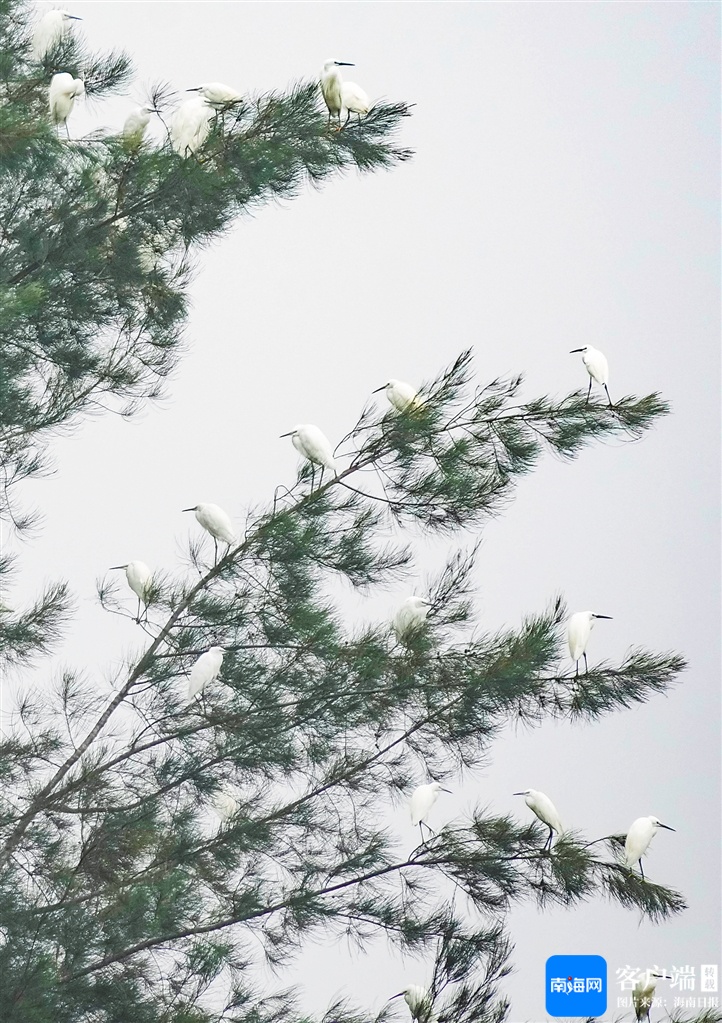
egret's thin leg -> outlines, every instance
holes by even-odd
[[[589,385],[585,404],[588,404],[590,396],[592,385],[592,380],[590,376],[590,378]]]
[[[311,462],[311,493],[313,493],[314,487],[315,473],[315,469],[314,464],[315,463]]]
[[[66,119],[65,126],[66,132],[68,140],[70,141],[71,137],[70,136],[67,121]]]
[[[579,676],[579,661],[578,658],[575,664],[575,678]]]
[[[642,861],[641,857],[639,861],[640,871],[642,879],[646,879],[644,873]]]
[[[422,824],[421,820],[419,823],[421,844],[425,843],[424,842],[424,837],[422,825]]]
[[[217,563],[218,559],[218,547],[217,540],[214,536],[214,567]]]
[[[136,623],[140,623],[141,601],[140,597],[138,597],[137,611],[136,618]]]
[[[319,489],[321,488],[323,484],[324,467],[322,464],[321,469],[319,484]]]
[[[613,406],[607,385],[605,382],[604,386],[607,396],[610,408],[611,407]]]
[[[588,674],[588,664],[586,652],[584,652],[585,671],[585,675]]]

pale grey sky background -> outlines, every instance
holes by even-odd
[[[513,1001],[512,1022],[544,1019],[544,959],[555,953],[597,953],[609,960],[611,1017],[617,1014],[616,968],[720,964],[719,406],[718,191],[719,6],[711,3],[72,3],[93,46],[127,48],[140,72],[127,100],[85,106],[70,127],[120,125],[132,101],[143,102],[143,83],[165,78],[179,90],[216,79],[244,90],[266,90],[316,75],[328,55],[357,63],[348,73],[373,96],[417,103],[401,140],[416,150],[414,161],[389,173],[349,177],[247,219],[201,257],[188,330],[189,351],[169,387],[169,401],[130,424],[108,415],[55,444],[57,476],[24,488],[47,516],[41,538],[18,546],[23,585],[9,602],[28,601],[43,581],[67,577],[79,598],[78,615],[60,657],[98,679],[137,641],[130,623],[109,617],[97,607],[94,582],[108,566],[137,557],[156,568],[173,568],[191,524],[178,510],[200,500],[217,502],[240,522],[245,506],[268,500],[276,484],[293,480],[297,454],[278,435],[298,422],[315,422],[336,443],[374,389],[392,375],[418,385],[472,344],[479,378],[526,371],[525,395],[562,394],[587,383],[584,367],[568,350],[590,342],[607,353],[612,397],[661,390],[674,412],[640,443],[590,448],[571,466],[548,458],[521,485],[508,513],[485,528],[478,570],[479,619],[487,629],[515,623],[561,589],[573,610],[589,608],[615,617],[594,630],[590,658],[621,658],[631,645],[683,651],[691,667],[673,694],[587,726],[552,725],[499,738],[487,768],[465,779],[434,811],[438,826],[476,802],[529,816],[512,792],[531,786],[549,793],[567,825],[595,837],[624,830],[639,815],[653,814],[678,830],[657,836],[647,863],[648,875],[685,893],[690,910],[660,927],[603,902],[540,914],[533,905],[516,908],[510,916],[516,971],[505,986]],[[304,984],[307,1008],[319,1011],[341,990],[378,1006],[407,983],[429,983],[428,964],[393,958],[382,941],[367,957],[317,944],[301,957],[290,978]],[[381,619],[410,591],[402,585],[367,611]],[[398,828],[413,841],[405,813],[398,809]],[[670,1010],[679,992],[659,983]]]

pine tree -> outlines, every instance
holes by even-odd
[[[517,482],[547,450],[571,461],[590,441],[638,437],[669,409],[659,395],[622,398],[611,408],[577,391],[560,400],[522,398],[522,377],[476,384],[468,351],[421,390],[420,401],[405,411],[364,408],[337,450],[338,472],[321,477],[305,464],[293,486],[248,512],[241,539],[215,553],[211,539],[190,545],[185,566],[152,580],[141,615],[115,587],[102,583],[98,599],[138,631],[138,649],[104,689],[66,671],[54,692],[24,696],[0,745],[0,1020],[9,1023],[211,1023],[307,1023],[291,992],[261,988],[255,966],[257,948],[280,970],[314,934],[345,934],[364,946],[379,936],[431,962],[431,1010],[440,1023],[501,1023],[509,1014],[498,985],[509,970],[511,947],[504,914],[516,900],[573,907],[599,895],[660,921],[685,908],[681,894],[642,878],[621,863],[619,837],[566,834],[545,850],[546,828],[479,809],[408,851],[385,824],[380,808],[406,798],[421,764],[437,780],[485,759],[496,732],[508,722],[593,719],[665,692],[685,665],[677,654],[632,650],[621,664],[601,663],[577,679],[562,661],[564,606],[561,597],[506,631],[486,635],[473,626],[473,554],[463,541],[510,500]],[[28,59],[27,11],[5,0],[2,37],[3,257],[2,447],[6,486],[41,471],[47,438],[107,401],[126,402],[128,412],[157,393],[180,353],[191,255],[242,211],[353,166],[365,171],[392,165],[409,155],[390,141],[407,108],[402,104],[377,107],[359,123],[330,132],[313,83],[217,114],[207,141],[193,158],[148,143],[129,151],[116,136],[64,141],[44,117],[47,82],[54,70],[83,71],[87,92],[101,96],[126,86],[131,66],[124,56],[91,57],[74,38],[64,40],[39,66]],[[342,615],[338,579],[367,595],[403,576],[413,558],[411,540],[421,533],[447,540],[449,560],[425,588],[431,607],[425,625],[396,641],[387,622],[357,628]],[[50,652],[69,615],[68,591],[53,586],[29,613],[0,616],[4,660],[17,667]],[[224,648],[221,674],[189,701],[186,676],[211,645]],[[328,1006],[327,1023],[380,1023],[391,1016],[342,1003]]]

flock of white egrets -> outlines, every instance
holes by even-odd
[[[173,110],[168,129],[172,148],[183,157],[191,156],[203,145],[210,131],[213,117],[242,102],[243,98],[238,90],[219,82],[201,84],[186,91],[198,94],[182,102]],[[329,125],[334,121],[339,131],[355,113],[359,120],[370,111],[372,104],[364,89],[352,82],[344,81],[338,68],[353,65],[348,62],[329,59],[323,65],[320,80],[321,93],[328,110]],[[69,139],[68,121],[76,100],[85,94],[84,81],[66,72],[58,72],[52,76],[48,92],[48,101],[51,120],[59,128],[64,126]],[[48,11],[37,23],[32,40],[32,57],[39,62],[71,31],[73,21],[83,20],[78,16],[61,9]],[[153,113],[159,113],[156,107],[139,106],[129,114],[124,123],[122,136],[127,148],[136,148],[140,145]],[[345,122],[340,123],[345,112]]]
[[[208,136],[213,116],[243,101],[240,92],[221,83],[208,83],[186,90],[198,94],[182,102],[173,112],[168,128],[173,150],[185,157],[196,152]],[[372,107],[368,96],[357,84],[343,80],[339,68],[353,64],[331,58],[324,63],[320,79],[321,93],[327,107],[329,122],[340,130],[353,114],[364,117]],[[320,468],[322,485],[324,469],[336,474],[338,470],[333,448],[324,433],[314,424],[301,424],[281,436],[290,436],[294,447],[311,466],[313,490],[315,469]],[[76,99],[84,94],[84,82],[66,72],[54,73],[49,88],[49,105],[52,122],[66,127]],[[401,646],[423,627],[433,604],[425,598],[412,594],[401,604],[393,618],[390,630]],[[82,19],[63,10],[51,10],[38,21],[33,38],[32,55],[38,61],[71,29],[71,22]],[[182,510],[194,513],[199,524],[213,539],[217,563],[219,540],[230,548],[237,538],[231,520],[225,511],[213,503],[201,503]],[[630,868],[638,863],[643,878],[642,858],[658,828],[673,830],[653,816],[635,819],[625,838],[625,861]],[[213,646],[198,657],[188,676],[187,699],[191,701],[218,678],[222,668],[224,647]],[[578,677],[581,657],[587,671],[587,647],[594,621],[611,617],[583,610],[570,616],[567,635],[569,650]],[[529,788],[516,793],[550,831],[543,851],[550,849],[554,834],[561,835],[564,829],[554,803],[542,792]],[[152,572],[144,562],[136,560],[113,568],[125,570],[128,585],[138,599],[137,622],[147,621],[147,606],[153,580]],[[416,787],[411,796],[409,806],[412,826],[418,826],[424,843],[424,826],[432,834],[427,818],[444,787],[436,781]],[[391,405],[398,413],[409,413],[424,406],[415,388],[400,380],[392,379],[376,391],[384,390]],[[589,345],[578,348],[589,377],[588,402],[593,381],[604,388],[610,405],[608,363],[602,352]],[[122,129],[123,139],[130,148],[139,146],[155,109],[144,105],[131,112]],[[414,1020],[427,1020],[431,1010],[430,992],[412,984],[393,997],[404,997]],[[212,801],[220,820],[228,820],[239,810],[240,803],[229,791],[219,790]],[[634,991],[635,1007],[651,1004],[656,974],[641,973]]]

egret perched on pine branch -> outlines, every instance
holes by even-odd
[[[335,116],[340,125],[340,115],[343,105],[342,92],[343,80],[338,68],[342,66],[355,66],[351,63],[330,58],[324,63],[320,80],[321,93],[328,110],[328,123]]]
[[[636,819],[630,827],[625,840],[625,858],[627,866],[631,868],[638,862],[641,875],[644,879],[644,874],[642,862],[642,857],[646,852],[654,836],[659,828],[675,831],[672,827],[662,823],[654,816],[647,816]]]
[[[121,570],[125,571],[127,583],[130,588],[136,595],[138,599],[136,622],[141,623],[141,602],[144,606],[144,615],[147,619],[147,601],[152,582],[152,573],[149,567],[143,562],[139,560],[135,560],[123,565],[110,567],[109,571]]]
[[[198,523],[210,534],[214,541],[214,565],[218,560],[218,539],[223,541],[230,546],[236,539],[231,520],[224,510],[212,503],[200,503],[195,506],[183,509],[182,512],[194,512]]]
[[[46,54],[65,37],[71,28],[71,21],[82,20],[79,16],[72,15],[64,9],[48,11],[39,21],[35,28],[32,43],[32,55],[34,60],[42,61]]]
[[[136,149],[142,141],[149,123],[151,114],[159,112],[156,108],[147,106],[140,106],[129,114],[124,123],[122,131],[122,136],[124,144],[128,149]]]
[[[385,384],[380,387],[375,389],[372,393],[377,393],[384,391],[389,402],[397,411],[402,412],[423,407],[422,403],[418,398],[418,392],[410,385],[403,381],[391,378]]]
[[[661,979],[672,979],[668,975],[656,973],[648,970],[638,974],[632,993],[632,998],[636,1019],[638,1023],[645,1018],[649,1021],[651,1009],[656,989],[656,980]]]
[[[221,670],[224,653],[223,647],[213,646],[198,657],[191,669],[188,680],[187,699],[191,700],[209,684],[217,678]]]
[[[224,788],[214,793],[211,802],[214,810],[221,821],[225,821],[232,817],[238,810],[240,805],[238,800],[228,789]]]
[[[429,832],[434,833],[426,819],[437,800],[440,792],[451,793],[438,782],[433,782],[429,784],[419,786],[413,791],[409,803],[409,810],[413,827],[419,826],[422,843],[424,840],[423,826],[427,828]]]
[[[609,371],[607,359],[602,352],[590,345],[585,346],[571,351],[570,354],[577,353],[583,353],[582,360],[590,377],[587,395],[587,403],[588,403],[591,391],[592,380],[603,386],[606,392],[608,400],[610,406],[612,406],[611,398],[609,394],[608,387]]]
[[[398,642],[404,644],[412,634],[417,632],[423,627],[432,604],[427,599],[411,594],[402,604],[397,611],[392,621],[392,629]]]
[[[328,439],[317,426],[310,424],[302,424],[281,435],[281,437],[290,436],[294,447],[311,465],[312,471],[311,489],[313,489],[315,471],[313,467],[317,465],[322,468],[319,486],[322,486],[324,469],[328,468],[336,475],[337,469],[332,447]]]
[[[533,811],[537,818],[549,827],[549,835],[543,851],[551,847],[554,833],[561,834],[564,830],[558,813],[554,805],[547,795],[540,791],[532,789],[512,793],[516,796],[524,796],[526,805]]]
[[[75,99],[85,93],[84,82],[80,79],[74,79],[72,75],[66,72],[53,74],[48,91],[49,109],[52,122],[59,127],[64,124],[68,138],[70,138],[67,121],[74,106]]]
[[[411,1013],[411,1017],[414,1023],[430,1023],[431,1018],[432,1004],[430,993],[424,988],[418,985],[410,985],[402,991],[392,996],[390,1000],[400,997],[403,997]]]
[[[582,611],[572,615],[569,621],[567,633],[568,644],[571,658],[575,663],[576,667],[575,676],[579,675],[579,660],[583,655],[585,666],[585,675],[588,670],[586,650],[590,635],[596,619],[612,620],[611,616],[594,613],[590,611]]]
[[[215,109],[221,109],[241,102],[243,98],[239,92],[231,87],[219,82],[212,82],[188,89],[187,92],[196,92],[211,106]]]
[[[355,83],[347,81],[342,81],[341,93],[342,109],[346,110],[347,114],[345,124],[349,121],[352,113],[356,113],[360,122],[362,116],[366,116],[371,108],[371,103],[369,97],[365,91]]]
[[[195,153],[204,143],[209,133],[214,112],[213,108],[199,95],[184,101],[176,108],[171,118],[169,126],[169,134],[172,147],[176,153],[185,158]]]

